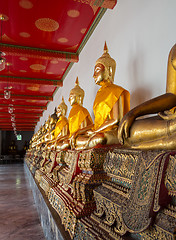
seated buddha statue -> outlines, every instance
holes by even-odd
[[[57,113],[57,122],[52,132],[52,138],[47,145],[47,149],[50,150],[55,149],[56,140],[57,141],[58,141],[65,137],[69,135],[69,131],[68,120],[66,117],[67,110],[67,106],[64,101],[64,99],[62,96],[62,101],[58,107],[57,108],[56,115]]]
[[[44,141],[44,137],[47,131],[46,129],[47,125],[47,124],[46,120],[45,122],[40,128],[38,133],[40,133],[36,135],[38,135],[37,138],[37,144],[35,145],[40,146]]]
[[[70,135],[62,138],[58,138],[56,142],[56,148],[57,150],[61,150],[66,149],[72,147],[72,136],[80,129],[85,129],[86,127],[91,125],[92,127],[92,120],[89,113],[86,108],[85,108],[82,106],[84,97],[84,91],[79,85],[78,78],[77,78],[75,83],[75,87],[70,91],[69,100],[70,103],[72,107],[68,117],[69,129]]]
[[[99,144],[107,144],[107,145],[119,143],[118,140],[117,133],[118,125],[121,120],[125,114],[129,111],[130,105],[130,95],[128,91],[121,87],[114,84],[114,76],[116,67],[116,63],[114,59],[110,57],[107,47],[106,43],[105,43],[103,55],[97,60],[95,65],[94,72],[93,76],[96,84],[101,86],[96,95],[94,102],[93,109],[95,118],[94,122],[94,126],[90,129],[87,128],[85,132],[81,131],[77,132],[77,136],[75,136],[74,143],[77,149],[84,149],[94,147]]]
[[[57,117],[56,108],[55,111],[50,117],[49,115],[48,122],[48,127],[47,131],[45,135],[45,143],[47,143],[49,141],[54,139],[54,134],[55,128],[57,121]]]
[[[176,86],[176,43],[172,48],[169,54],[168,62],[167,77],[167,82],[166,93],[162,95],[145,102],[137,106],[127,113],[124,117],[120,124],[118,133],[119,141],[127,147],[138,149],[176,149]],[[157,116],[140,119],[135,119],[139,117],[147,115],[148,114],[157,114]]]
[[[42,127],[41,135],[38,142],[38,146],[42,147],[40,146],[44,147],[46,142],[50,139],[50,134],[53,122],[54,124],[55,122],[54,118],[53,117],[52,119],[50,114],[48,118],[45,122]]]

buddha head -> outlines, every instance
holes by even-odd
[[[64,99],[62,96],[62,102],[61,102],[59,106],[58,104],[57,111],[57,115],[58,119],[61,115],[64,116],[65,116],[67,112],[67,106],[64,101]]]
[[[106,41],[104,47],[104,52],[103,54],[96,62],[94,70],[94,75],[93,75],[96,84],[101,85],[103,81],[108,81],[113,83],[114,81],[115,70],[116,68],[116,63],[114,59],[110,57],[106,43]]]
[[[71,106],[75,104],[76,103],[80,105],[84,104],[83,103],[84,95],[84,91],[79,85],[78,76],[75,82],[75,86],[70,92],[69,99],[69,103],[70,101]]]
[[[46,133],[45,132],[45,129],[46,121],[45,121],[42,127],[42,134]]]
[[[45,128],[47,131],[50,126],[50,121],[51,117],[50,114],[45,124]]]
[[[50,121],[50,125],[51,127],[56,124],[57,120],[57,118],[56,107],[55,110],[53,114],[51,116]]]

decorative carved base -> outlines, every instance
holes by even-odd
[[[57,185],[57,187],[55,187],[51,188],[49,193],[48,196],[50,202],[53,207],[57,212],[58,213],[65,228],[69,233],[72,239],[74,237],[75,227],[77,223],[77,220],[83,216],[88,215],[95,209],[95,202],[92,202],[88,204],[83,204],[80,202],[76,201],[70,191],[67,191],[62,188],[62,186]]]
[[[58,174],[58,172],[62,170],[65,165],[64,160],[65,152],[67,151],[63,151],[57,152],[51,151],[49,155],[50,156],[50,160],[47,161],[40,170],[37,171],[35,176],[36,180],[40,183],[40,186],[44,191],[46,195],[47,196],[49,192],[50,188],[54,187],[59,181]]]
[[[68,150],[67,150],[64,157],[64,161],[65,165],[58,173],[59,183],[61,183],[67,190],[68,188],[68,186],[72,181],[77,174],[80,173],[80,170],[78,166],[79,152],[80,151]]]
[[[73,182],[72,187],[73,185],[73,196],[77,201],[81,201],[84,204],[94,201],[93,190],[94,189],[100,185],[103,182],[108,179],[107,174],[102,171],[103,172],[100,172],[92,174],[89,173],[84,171],[84,172],[76,176]]]
[[[47,197],[48,195],[48,194],[50,190],[50,188],[54,187],[54,186],[58,183],[54,181],[51,177],[46,175],[42,175],[41,178],[40,182],[40,186],[44,191]]]
[[[107,181],[94,190],[94,195],[96,202],[96,210],[92,213],[90,217],[86,217],[82,218],[77,222],[74,239],[83,239],[89,236],[89,239],[97,239],[97,235],[101,239],[174,239],[174,233],[176,229],[176,216],[175,193],[176,186],[175,182],[176,164],[176,152],[148,151],[122,150],[114,149],[114,151],[109,151],[104,164],[104,168],[111,180],[112,181]]]
[[[135,239],[144,240],[165,239],[174,240],[174,234],[176,231],[176,152],[164,151],[148,151],[119,149],[115,148],[109,147],[77,151],[68,150],[64,152],[53,153],[56,158],[57,165],[46,168],[52,170],[48,175],[40,170],[36,171],[35,178],[40,180],[40,185],[44,190],[51,204],[61,218],[62,223],[72,238],[76,240],[89,239],[95,240],[100,239],[105,240],[124,240]],[[27,160],[28,165],[32,168],[30,169],[35,172],[37,166],[30,164],[35,161]]]
[[[105,149],[93,149],[82,151],[76,151],[68,150],[65,155],[64,161],[67,165],[62,170],[58,172],[59,180],[59,184],[56,186],[51,188],[48,195],[49,200],[52,206],[53,206],[60,216],[65,228],[69,233],[72,238],[74,237],[75,227],[77,223],[78,219],[86,215],[90,215],[93,210],[95,210],[95,203],[93,195],[93,189],[98,186],[107,179],[107,174],[103,170],[103,164],[105,156],[109,148]]]
[[[66,163],[64,162],[66,151],[67,150],[62,150],[64,151],[59,151],[55,153],[55,165],[51,172],[51,177],[55,182],[59,182],[59,178],[58,174],[66,165]]]
[[[46,173],[44,172],[39,169],[38,168],[35,172],[35,179],[40,185],[40,183],[42,176]]]

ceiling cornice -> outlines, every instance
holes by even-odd
[[[8,53],[8,55],[15,56],[22,56],[29,57],[37,59],[44,59],[51,60],[56,59],[60,61],[74,62],[78,62],[79,58],[77,54],[75,53],[58,51],[49,49],[37,48],[26,46],[13,45],[11,44],[0,43],[0,47],[2,52]]]
[[[48,85],[52,85],[62,87],[63,85],[63,84],[62,80],[50,79],[46,79],[32,78],[24,77],[14,76],[0,75],[0,82],[6,82],[13,83],[17,83],[26,85],[27,83],[32,84]]]
[[[28,109],[33,110],[37,109],[42,110],[42,111],[47,109],[47,107],[45,106],[39,106],[33,105],[35,106],[29,105],[23,105],[13,104],[13,107],[18,108],[26,109],[30,108]],[[0,104],[0,107],[9,107],[9,104]]]
[[[23,94],[25,95],[21,94],[13,94],[12,92],[11,96],[13,99],[24,100],[22,99],[31,100],[43,100],[52,101],[53,99],[53,97],[51,96],[42,96],[44,95],[40,96],[33,95],[29,95]],[[4,93],[0,93],[0,99],[4,99]]]
[[[19,115],[27,115],[24,117],[31,118],[40,118],[42,115],[42,113],[38,113],[28,112],[19,113],[21,112],[16,112],[15,114],[17,118]],[[2,110],[1,109],[0,114],[1,116],[6,117],[4,116],[9,116],[9,114],[5,109],[4,111]]]

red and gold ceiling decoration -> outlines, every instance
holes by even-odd
[[[0,130],[13,130],[18,131],[33,130],[42,115],[43,111],[47,108],[47,104],[53,99],[53,95],[58,87],[62,87],[64,78],[74,63],[79,61],[79,54],[93,31],[108,7],[112,9],[116,4],[118,0],[53,0],[49,1],[45,0],[0,0],[0,16],[2,20],[0,23],[1,38],[0,43],[0,52],[5,53],[6,65],[4,70],[0,71]]]

